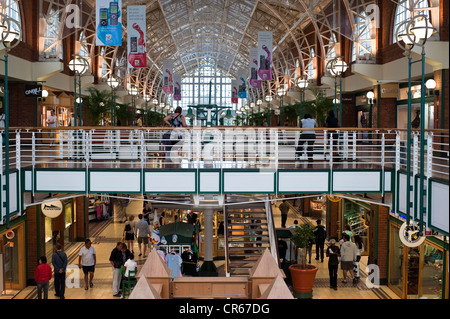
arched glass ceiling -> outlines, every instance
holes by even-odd
[[[124,9],[129,5],[147,5],[147,48],[148,68],[134,69],[129,76],[129,81],[139,86],[142,94],[156,96],[161,94],[161,68],[164,60],[172,60],[176,73],[183,75],[201,67],[203,61],[214,60],[215,67],[228,73],[235,77],[240,70],[248,70],[249,48],[257,46],[258,31],[273,31],[273,47],[274,77],[272,83],[262,85],[266,92],[257,92],[256,95],[263,96],[279,84],[293,85],[296,76],[303,74],[313,65],[317,72],[308,73],[316,77],[321,76],[328,58],[335,48],[335,44],[345,37],[354,41],[358,40],[358,30],[355,17],[371,4],[376,4],[376,0],[231,0],[123,0]],[[82,4],[83,19],[82,23],[83,31],[90,42],[90,56],[100,58],[98,65],[103,66],[101,76],[106,80],[112,74],[120,73],[123,81],[127,72],[124,56],[126,52],[126,29],[123,35],[123,47],[105,47],[100,50],[95,48],[95,0],[39,0],[42,4],[41,17],[53,7],[58,10],[69,4]],[[73,34],[74,30],[63,30],[60,39]],[[126,26],[126,10],[122,15],[124,26]]]

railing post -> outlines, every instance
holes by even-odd
[[[396,131],[395,142],[395,170],[396,172],[400,170],[401,158],[401,145],[400,132],[398,131]]]
[[[352,150],[353,148],[352,155],[352,160],[355,161],[356,161],[357,157],[357,135],[356,131],[353,131],[352,136],[353,134],[352,140],[353,138],[353,145]]]
[[[427,175],[426,175],[428,179],[432,177],[432,173],[433,153],[434,146],[433,141],[433,132],[427,132],[428,136],[427,137]]]
[[[418,175],[419,157],[419,139],[417,133],[414,133],[413,140],[413,175],[414,177],[417,173]]]

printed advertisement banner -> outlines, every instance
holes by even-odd
[[[258,79],[258,71],[259,67],[258,60],[258,48],[250,48],[249,60],[250,62],[250,77],[249,81],[250,87],[257,89],[261,88],[261,80]]]
[[[237,80],[232,80],[231,84],[232,86],[232,103],[238,103],[238,99],[239,81]]]
[[[122,0],[96,0],[96,46],[122,46]]]
[[[182,80],[180,75],[176,74],[174,76],[174,100],[179,101],[181,101],[181,95],[182,97],[181,91],[181,80]]]
[[[272,48],[273,36],[272,32],[260,31],[258,34],[258,46],[259,66],[258,75],[259,79],[264,81],[268,81],[272,80]]]
[[[246,98],[247,98],[247,93],[246,76],[246,72],[242,70],[239,73],[238,78],[239,76],[238,83],[239,81],[238,93],[238,97],[243,99]]]
[[[174,85],[173,78],[173,62],[168,60],[164,60],[166,61],[163,61],[163,91],[167,94],[173,94],[173,83]]]
[[[146,6],[142,5],[137,6],[127,6],[127,30],[128,52],[128,60],[129,68],[143,68],[147,66],[146,43]]]

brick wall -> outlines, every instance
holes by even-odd
[[[35,114],[35,98],[31,97],[25,97],[25,83],[13,83],[15,82],[9,84],[9,107],[10,121],[9,125],[12,127],[19,126],[34,126]],[[40,115],[42,112],[42,108],[39,103],[37,104],[38,110],[38,126],[40,123]]]
[[[369,254],[368,263],[378,265],[380,273],[380,284],[387,284],[388,272],[388,251],[389,215],[389,210],[387,207],[371,204],[370,217],[371,218],[369,230]]]

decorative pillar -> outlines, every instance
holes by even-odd
[[[213,261],[213,209],[204,209],[204,261],[200,269],[199,274],[201,276],[219,276],[215,265]]]

